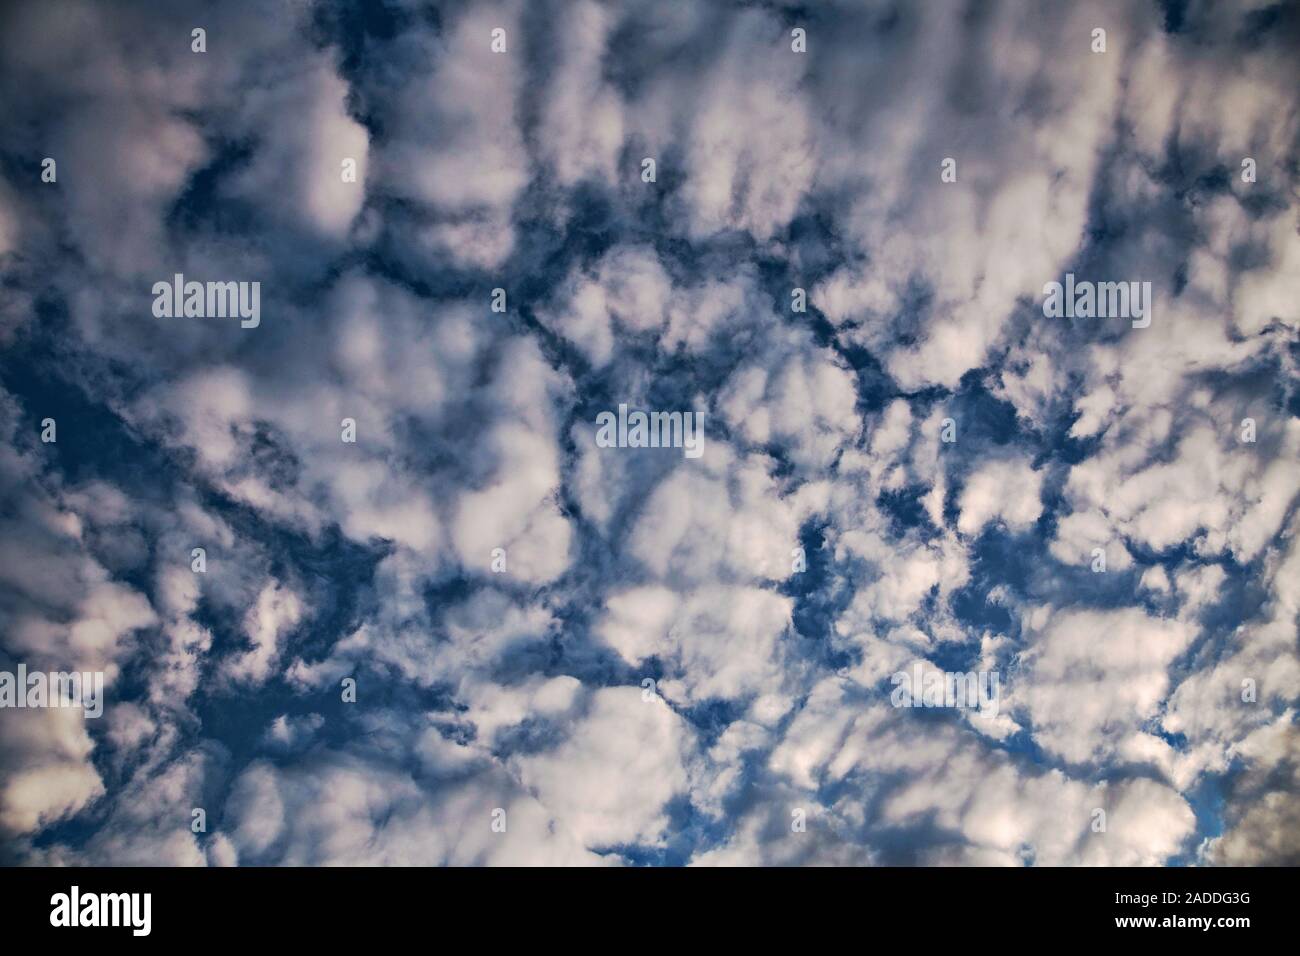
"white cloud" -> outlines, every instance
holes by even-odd
[[[575,724],[570,738],[550,752],[514,758],[522,780],[587,848],[607,847],[619,844],[661,844],[668,824],[665,807],[669,800],[686,791],[688,779],[684,764],[690,753],[690,733],[682,721],[660,700],[643,701],[639,688],[609,688],[594,693],[588,712]]]
[[[1041,494],[1042,474],[1025,461],[992,461],[981,466],[967,479],[958,501],[959,515],[957,526],[959,531],[968,535],[976,533],[991,521],[1000,520],[1012,531],[1023,531],[1032,525],[1042,513]]]
[[[1033,610],[1025,623],[1029,634],[1028,648],[1021,654],[1022,668],[1010,684],[1010,707],[1024,707],[1033,723],[1032,732],[1039,744],[1070,762],[1083,763],[1101,759],[1127,739],[1148,734],[1147,723],[1157,717],[1170,689],[1169,667],[1195,637],[1195,629],[1177,621],[1154,618],[1135,608],[1105,611],[1037,609]]]
[[[271,582],[264,587],[245,617],[243,624],[244,632],[252,648],[224,661],[223,674],[234,683],[262,684],[271,676],[281,654],[281,641],[301,622],[304,608],[298,595],[278,582]]]

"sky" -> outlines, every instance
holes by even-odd
[[[0,668],[103,675],[103,716],[63,705],[0,708],[0,862],[21,865],[1259,865],[1300,863],[1300,163],[1300,5],[1246,0],[746,3],[740,2],[28,2],[0,6]],[[696,445],[666,430],[655,448],[601,422],[632,413],[690,416]],[[899,697],[911,679],[980,677],[980,707]]]

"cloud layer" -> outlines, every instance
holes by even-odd
[[[103,671],[108,702],[101,721],[58,708],[6,710],[0,723],[0,860],[28,864],[987,864],[1116,865],[1297,863],[1300,574],[1300,102],[1293,74],[1300,19],[1294,6],[1256,3],[715,4],[458,2],[357,4],[328,0],[259,12],[243,4],[9,3],[0,14],[0,97],[7,106],[0,184],[0,668]],[[1070,273],[1090,282],[1151,282],[1153,319],[1046,317],[1042,289]],[[597,445],[596,415],[618,409],[702,413],[705,452]],[[153,315],[151,287],[180,273],[193,282],[259,282],[262,320]],[[922,671],[1000,675],[999,713],[891,705],[892,675]]]

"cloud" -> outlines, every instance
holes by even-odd
[[[566,832],[554,833],[547,812],[500,771],[471,778],[454,786],[428,793],[406,773],[343,754],[322,753],[308,763],[282,769],[261,760],[250,765],[235,782],[227,808],[229,823],[222,835],[241,863],[274,862],[284,865],[525,865],[600,862],[582,850]],[[504,811],[505,831],[493,831],[494,810]]]
[[[1237,866],[1293,866],[1300,857],[1300,802],[1296,797],[1297,774],[1300,770],[1300,739],[1297,735],[1292,713],[1288,711],[1276,722],[1251,734],[1234,751],[1248,762],[1248,768],[1233,785],[1230,823],[1223,834],[1207,841],[1201,852],[1210,861],[1218,865]]]
[[[831,4],[798,14],[808,52],[792,49],[789,9],[579,2],[558,18],[514,0],[475,0],[436,11],[401,3],[357,22],[329,4],[268,14],[233,7],[10,3],[0,14],[0,99],[12,106],[0,177],[0,664],[104,670],[106,718],[27,710],[0,725],[0,819],[14,863],[288,865],[795,864],[1141,865],[1291,861],[1300,558],[1297,316],[1295,17],[1247,3],[1186,6],[988,4],[958,16],[917,5]],[[916,662],[928,670],[996,670],[1003,692],[997,720],[889,706],[889,675]],[[152,314],[152,283],[176,275],[261,283],[261,324]],[[1064,277],[1152,283],[1152,323],[1044,316],[1042,289]],[[618,407],[703,414],[704,454],[596,445],[595,415]],[[190,51],[194,24],[207,28],[208,52]],[[1098,22],[1108,30],[1105,54],[1089,49]],[[57,182],[40,181],[44,156],[58,160]]]
[[[256,603],[249,611],[244,622],[244,631],[252,648],[227,660],[224,665],[224,674],[232,681],[238,683],[263,683],[272,675],[280,652],[280,643],[285,634],[297,626],[302,618],[304,609],[298,596],[278,583],[267,584],[258,597]]]
[[[1184,623],[1154,618],[1133,607],[1109,612],[1035,609],[1026,623],[1031,636],[1022,658],[1023,676],[1017,675],[1012,686],[1012,702],[1025,708],[1033,723],[1033,735],[1041,745],[1075,763],[1087,762],[1145,733],[1145,724],[1157,716],[1170,687],[1169,667],[1195,635]]]
[[[964,534],[976,533],[993,519],[1002,520],[1010,530],[1024,530],[1035,522],[1042,512],[1041,497],[1042,476],[1027,462],[995,462],[983,466],[968,478],[959,498],[958,530]]]
[[[609,688],[593,694],[588,711],[575,723],[571,737],[552,751],[516,758],[522,783],[537,792],[539,799],[556,813],[562,824],[590,849],[625,844],[659,844],[668,823],[664,806],[675,796],[686,792],[688,777],[683,765],[689,754],[690,734],[679,718],[657,698],[645,702],[637,688]]]

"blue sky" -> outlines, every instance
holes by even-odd
[[[99,4],[7,4],[0,23],[0,433],[0,669],[103,672],[107,690],[101,719],[64,708],[0,710],[0,860],[22,864],[812,865],[1250,865],[1300,862],[1297,620],[1300,613],[1300,244],[1296,5],[1260,3],[473,3]],[[619,409],[702,415],[703,450],[601,446],[596,416]],[[914,669],[998,675],[994,709],[896,707],[890,691]],[[258,283],[259,318],[156,314],[154,283]],[[1070,282],[1150,284],[1148,313],[1049,316],[1045,286]]]

